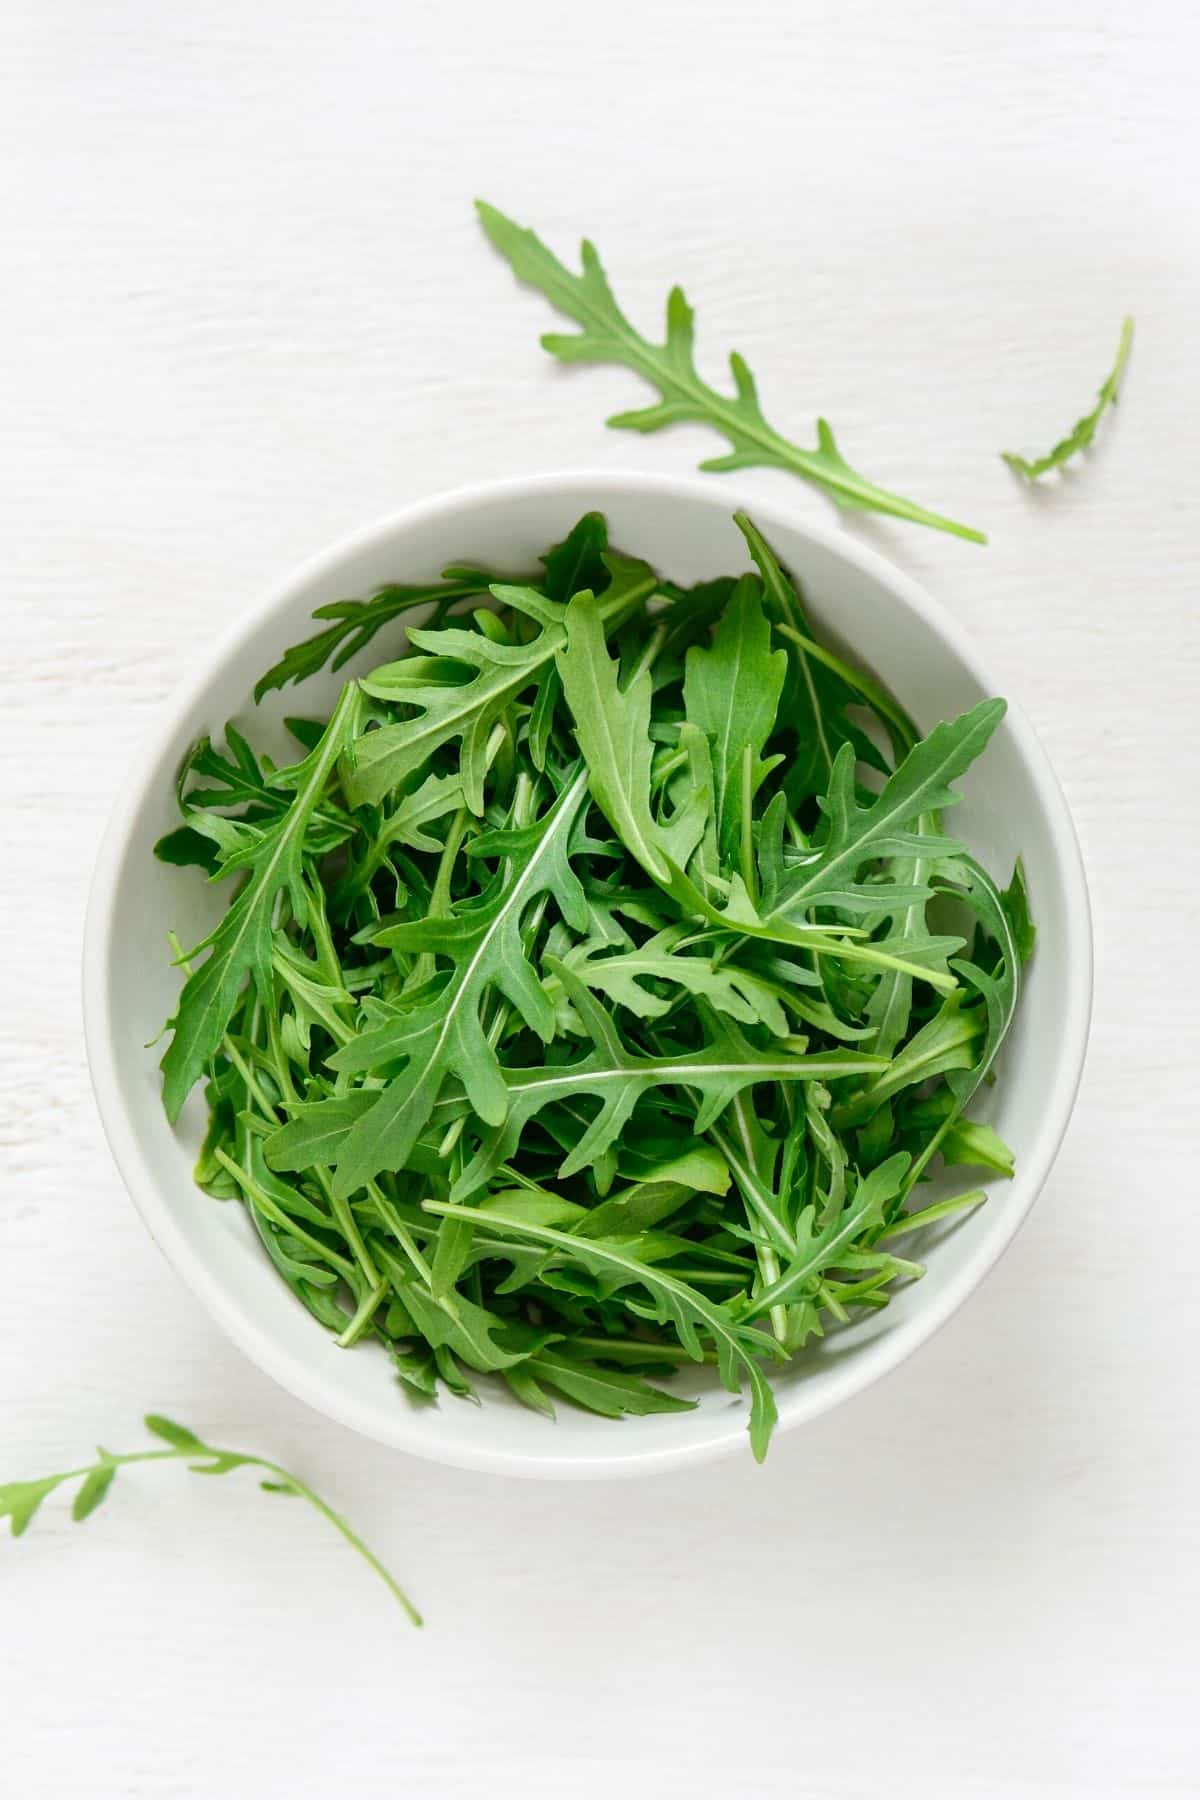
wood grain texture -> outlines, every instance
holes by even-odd
[[[52,1509],[20,1545],[0,1544],[1,1790],[34,1800],[177,1800],[210,1795],[492,1797],[754,1795],[757,1800],[1083,1800],[1200,1794],[1195,1703],[1198,1314],[1187,1270],[1196,1201],[1198,735],[1196,318],[1200,316],[1195,13],[1172,0],[792,4],[444,4],[12,0],[0,25],[4,309],[0,493],[5,553],[0,1065],[2,1474],[53,1468],[96,1437],[121,1447],[151,1405],[297,1464],[340,1500],[417,1594],[431,1625],[415,1635],[336,1542],[298,1508],[145,1470],[79,1531]],[[535,347],[546,312],[485,249],[468,213],[478,188],[566,250],[586,228],[639,319],[685,280],[709,367],[734,343],[755,365],[771,416],[803,437],[820,410],[870,475],[992,532],[989,550],[870,520],[854,525],[952,605],[1041,730],[1075,810],[1093,883],[1099,973],[1094,1047],[1071,1135],[1033,1220],[980,1294],[931,1347],[861,1401],[750,1460],[627,1487],[558,1491],[428,1468],[357,1440],[283,1396],[224,1342],[152,1250],[112,1169],[90,1101],[78,1019],[78,945],[88,874],[104,815],[161,700],[254,594],[314,547],[405,500],[474,478],[575,463],[685,470],[708,447],[697,432],[624,440],[599,422],[638,391],[621,373],[555,370]],[[1037,493],[1020,488],[995,453],[1043,449],[1091,402],[1128,309],[1139,323],[1125,400],[1081,468]],[[740,487],[824,519],[819,496],[765,473]]]

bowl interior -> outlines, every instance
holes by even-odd
[[[253,682],[284,647],[307,634],[310,613],[323,602],[365,595],[388,581],[434,576],[451,560],[521,572],[589,507],[606,512],[613,542],[684,582],[744,568],[748,561],[725,488],[609,474],[504,484],[431,503],[372,529],[311,564],[218,650],[201,679],[176,702],[119,804],[96,876],[84,973],[89,1049],[101,1112],[123,1173],[149,1227],[175,1266],[243,1349],[295,1394],[372,1437],[438,1460],[542,1476],[634,1472],[707,1455],[743,1443],[744,1406],[699,1371],[678,1381],[702,1401],[696,1412],[611,1422],[561,1406],[555,1423],[520,1407],[500,1384],[485,1382],[482,1409],[447,1397],[436,1405],[415,1404],[401,1389],[381,1348],[340,1350],[276,1277],[239,1206],[214,1202],[194,1187],[190,1173],[203,1127],[203,1102],[194,1094],[178,1130],[169,1128],[160,1105],[157,1054],[144,1048],[173,1008],[179,982],[165,943],[168,927],[194,943],[216,922],[227,895],[152,857],[155,838],[177,823],[172,782],[184,751],[202,731],[219,738],[229,717],[277,750],[284,749],[283,715],[323,716],[343,678],[323,675],[252,706]],[[928,1274],[881,1310],[813,1348],[777,1379],[781,1427],[813,1415],[870,1382],[938,1327],[1002,1251],[1037,1193],[1065,1126],[1082,1062],[1090,996],[1090,939],[1086,895],[1070,822],[1053,776],[1024,717],[1013,710],[966,781],[953,829],[1005,881],[1017,854],[1023,855],[1039,939],[1016,1021],[998,1066],[998,1080],[972,1110],[991,1120],[1016,1152],[1017,1179],[993,1184],[987,1205],[910,1253],[928,1257]],[[906,579],[870,553],[836,543],[756,506],[755,517],[803,586],[816,624],[887,681],[923,729],[978,702],[990,688],[958,630]],[[345,671],[358,673],[398,652],[403,636],[394,628]],[[958,1171],[944,1192],[975,1185],[975,1171]]]

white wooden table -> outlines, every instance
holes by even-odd
[[[293,1463],[324,1485],[411,1583],[430,1625],[413,1634],[363,1570],[302,1510],[170,1471],[141,1471],[83,1528],[52,1504],[21,1544],[0,1543],[0,1791],[29,1800],[237,1796],[754,1796],[756,1800],[1055,1800],[1197,1794],[1197,1169],[1200,606],[1196,13],[1179,0],[790,4],[428,4],[428,0],[12,1],[0,26],[4,254],[0,497],[5,555],[2,845],[0,1477],[63,1466],[94,1441],[131,1446],[151,1405]],[[78,1013],[78,942],[90,866],[105,813],[161,700],[256,593],[310,550],[410,498],[474,478],[577,463],[685,470],[712,445],[697,432],[623,439],[600,421],[639,392],[619,371],[556,371],[535,345],[548,313],[486,250],[468,209],[479,190],[566,249],[594,234],[632,311],[649,321],[673,279],[687,282],[711,369],[732,341],[751,358],[771,415],[801,438],[824,410],[853,461],[880,480],[992,531],[988,550],[877,521],[855,525],[956,609],[1040,728],[1075,809],[1095,892],[1099,993],[1091,1061],[1068,1145],[1022,1238],[964,1313],[908,1366],[849,1408],[776,1445],[764,1470],[745,1460],[640,1485],[563,1490],[440,1471],[357,1440],[281,1394],[225,1343],[151,1247],[111,1167],[89,1096]],[[1078,473],[1031,494],[994,453],[1045,447],[1091,402],[1129,308],[1139,324],[1125,402]],[[740,486],[824,519],[820,496],[766,473]]]

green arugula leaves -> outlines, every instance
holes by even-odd
[[[917,1191],[934,1160],[1010,1174],[1011,1153],[969,1109],[1004,1043],[1033,936],[1020,870],[1004,892],[944,827],[961,779],[1001,722],[1003,701],[986,701],[922,736],[877,678],[819,643],[796,588],[751,520],[739,516],[754,571],[684,590],[609,547],[603,518],[590,513],[544,558],[540,577],[511,580],[473,569],[321,611],[333,626],[289,650],[259,686],[264,691],[358,649],[414,606],[432,610],[387,663],[346,686],[326,726],[296,725],[304,760],[278,771],[232,726],[223,751],[204,740],[186,762],[179,788],[183,824],[157,847],[162,858],[231,883],[229,911],[192,957],[162,1068],[170,1118],[203,1077],[211,1119],[196,1177],[211,1194],[239,1199],[278,1275],[339,1344],[382,1343],[412,1404],[475,1395],[476,1376],[503,1380],[519,1401],[547,1415],[563,1400],[609,1418],[667,1413],[693,1404],[658,1383],[680,1363],[711,1362],[724,1386],[749,1392],[752,1450],[764,1455],[776,1412],[768,1371],[921,1273],[891,1239],[979,1201],[978,1191],[923,1206]],[[103,1464],[84,1493],[96,1505],[112,1472]],[[14,1519],[37,1502],[12,1489]]]

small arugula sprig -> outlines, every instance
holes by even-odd
[[[422,1625],[422,1618],[386,1568],[346,1521],[300,1478],[271,1460],[258,1455],[211,1446],[186,1427],[155,1413],[144,1417],[146,1428],[169,1448],[117,1454],[99,1447],[95,1462],[39,1478],[0,1484],[0,1519],[9,1518],[13,1537],[23,1534],[45,1499],[63,1484],[79,1482],[70,1514],[75,1522],[83,1521],[103,1503],[120,1468],[138,1464],[181,1460],[192,1473],[211,1476],[227,1474],[241,1468],[257,1468],[265,1473],[260,1485],[265,1492],[302,1498],[330,1523],[384,1583],[415,1626]]]
[[[665,342],[656,344],[642,336],[620,309],[594,246],[585,239],[581,248],[582,274],[575,274],[563,265],[532,231],[521,227],[484,201],[475,202],[484,233],[520,279],[540,289],[553,304],[583,327],[578,335],[547,334],[540,339],[544,349],[564,362],[618,363],[640,375],[660,392],[657,404],[609,417],[609,426],[647,433],[684,421],[707,425],[727,439],[730,450],[699,465],[709,472],[755,467],[779,467],[823,489],[839,506],[870,511],[920,524],[973,542],[986,543],[985,535],[880,487],[854,469],[841,454],[828,421],[817,419],[817,447],[807,449],[781,436],[762,413],[754,377],[739,352],[730,355],[734,394],[721,394],[702,379],[694,362],[694,314],[679,286],[672,289],[667,301]]]
[[[1044,456],[1030,460],[1016,453],[1002,452],[1002,458],[1009,467],[1027,479],[1034,480],[1053,470],[1061,467],[1072,457],[1090,446],[1104,412],[1118,403],[1119,388],[1132,345],[1134,322],[1128,315],[1123,321],[1116,360],[1112,369],[1099,391],[1098,403],[1093,410],[1078,420],[1071,430]]]
[[[934,1160],[1011,1173],[1011,1155],[992,1129],[967,1114],[1007,1035],[1032,938],[1019,871],[1003,893],[946,828],[961,779],[1002,720],[1003,701],[985,701],[923,736],[878,679],[820,643],[795,584],[749,518],[737,516],[754,570],[684,589],[609,547],[604,519],[591,513],[523,580],[450,569],[444,590],[391,589],[337,618],[383,628],[399,592],[435,609],[392,661],[345,685],[328,722],[292,723],[306,756],[278,770],[232,727],[226,753],[204,740],[186,761],[178,792],[185,825],[158,845],[164,859],[231,882],[227,915],[195,952],[173,946],[186,977],[162,1071],[170,1116],[204,1077],[210,1117],[196,1178],[213,1196],[240,1200],[265,1254],[296,1297],[343,1347],[374,1341],[414,1399],[475,1398],[474,1376],[501,1378],[521,1403],[547,1414],[560,1399],[612,1418],[681,1411],[693,1402],[657,1384],[680,1363],[711,1363],[724,1386],[748,1389],[750,1445],[764,1455],[776,1414],[769,1371],[922,1272],[892,1247],[894,1237],[978,1204],[978,1189],[924,1206],[918,1191]],[[324,632],[287,652],[299,674],[342,653]]]
[[[328,665],[335,671],[368,646],[384,626],[419,609],[427,609],[429,623],[440,623],[455,605],[480,596],[486,586],[469,571],[447,571],[441,582],[411,586],[389,585],[379,590],[368,600],[345,600],[328,603],[314,610],[313,619],[333,621],[320,632],[288,649],[256,683],[253,697],[259,702],[269,690],[300,682]]]

